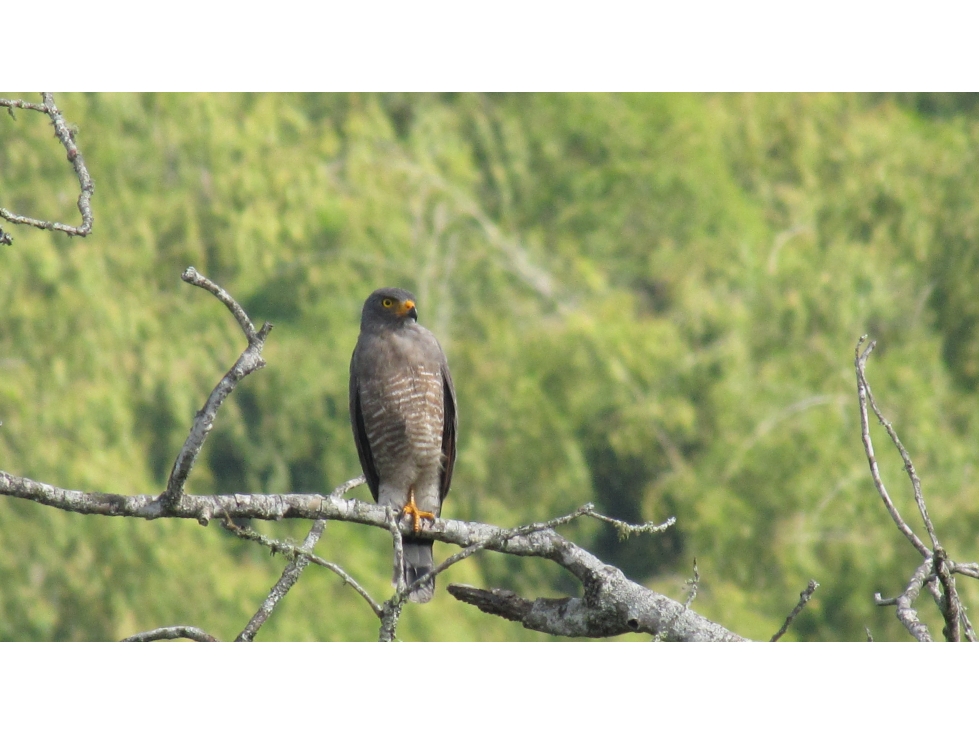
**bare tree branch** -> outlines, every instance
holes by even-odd
[[[235,642],[252,642],[258,632],[275,610],[275,606],[280,602],[299,579],[299,576],[310,562],[309,555],[321,538],[326,527],[326,520],[316,520],[293,559],[288,564],[262,604],[235,639]],[[330,497],[341,497],[356,486],[365,482],[362,475],[345,482],[332,491]],[[368,597],[371,608],[375,614],[373,600]]]
[[[815,580],[810,580],[807,585],[806,589],[800,593],[800,600],[792,611],[788,616],[780,629],[773,636],[770,641],[775,643],[783,636],[797,616],[799,615],[809,601],[819,585]]]
[[[634,525],[608,517],[596,512],[592,503],[588,503],[572,513],[544,522],[535,523],[503,531],[501,535],[471,545],[447,559],[437,567],[416,579],[411,586],[398,592],[399,595],[395,601],[402,603],[406,600],[411,591],[423,585],[429,579],[440,574],[453,565],[486,548],[490,541],[506,540],[566,524],[582,516],[589,516],[612,524],[619,532],[621,537],[626,537],[630,534],[653,532],[661,532],[675,524],[675,518],[670,518],[662,524],[649,523]]]
[[[942,614],[945,621],[943,633],[947,641],[960,641],[963,632],[970,641],[976,641],[976,635],[957,592],[953,574],[958,573],[979,578],[979,564],[957,564],[950,560],[940,542],[927,510],[920,481],[915,471],[911,458],[890,422],[885,419],[875,402],[865,375],[866,361],[877,343],[873,341],[861,352],[861,348],[867,338],[865,334],[858,341],[855,351],[855,362],[861,418],[862,438],[875,485],[895,523],[925,559],[912,576],[904,592],[895,598],[883,598],[879,593],[875,593],[875,603],[881,606],[896,605],[898,617],[913,637],[920,641],[931,641],[931,636],[926,626],[919,619],[913,605],[923,587],[927,586]],[[868,403],[900,454],[905,469],[911,481],[915,500],[933,548],[929,550],[900,517],[881,480],[870,437],[867,407]]]
[[[192,267],[188,267],[181,277],[186,282],[204,289],[216,296],[234,315],[246,336],[248,345],[233,366],[213,390],[204,406],[197,414],[188,436],[175,461],[164,492],[159,499],[164,508],[172,508],[179,501],[189,474],[206,439],[213,426],[218,409],[242,379],[266,364],[261,355],[265,340],[272,327],[267,321],[260,330],[256,331],[252,323],[238,303],[222,288],[200,274]]]
[[[91,197],[94,192],[94,184],[86,167],[81,153],[75,144],[73,128],[66,123],[55,103],[51,93],[42,93],[43,104],[29,103],[22,100],[0,99],[0,107],[6,107],[12,116],[14,108],[43,112],[51,118],[56,136],[67,151],[67,158],[73,165],[81,190],[77,204],[82,217],[82,225],[78,227],[18,215],[0,207],[0,217],[16,224],[23,224],[49,230],[61,231],[71,236],[87,236],[91,232],[94,220],[90,204]],[[0,239],[5,236],[7,241],[2,244],[10,244],[10,236],[0,231]]]
[[[180,278],[190,284],[208,291],[221,301],[231,312],[242,329],[250,345],[261,344],[271,326],[266,323],[262,330],[265,334],[256,330],[252,322],[243,309],[229,293],[215,283],[199,273],[192,265],[183,272]]]
[[[910,456],[900,440],[891,423],[885,419],[877,406],[866,380],[865,371],[866,361],[877,342],[872,342],[867,348],[862,355],[858,355],[857,362],[858,374],[866,389],[866,396],[873,411],[881,424],[885,429],[901,456],[906,471],[912,483],[915,500],[932,543],[933,548],[939,545],[935,530],[926,508],[919,479],[916,473]]]
[[[200,642],[214,642],[219,641],[215,637],[196,627],[190,626],[172,626],[152,630],[135,634],[122,640],[124,642],[146,642],[158,640],[168,640],[184,638]]]
[[[475,606],[484,612],[519,622],[526,628],[558,636],[602,638],[629,633],[646,633],[667,641],[745,641],[741,637],[689,610],[681,604],[632,582],[623,576],[619,579],[611,578],[599,590],[595,599],[571,597],[561,599],[541,598],[532,601],[523,598],[511,591],[502,589],[483,590],[466,585],[449,585],[448,590],[455,598]]]
[[[295,557],[287,565],[279,579],[252,618],[236,639],[236,641],[252,642],[260,629],[271,615],[276,606],[298,580],[300,575],[310,561],[308,554],[312,551],[325,529],[326,521],[321,519],[315,522]],[[365,478],[361,475],[338,486],[330,495],[336,497],[342,497],[346,492],[364,482]],[[375,613],[373,599],[368,599]]]
[[[511,531],[496,531],[496,538],[487,538],[484,546],[493,549],[501,543],[507,552],[514,552],[513,545],[525,539],[539,548],[531,554],[546,557],[567,569],[582,582],[585,594],[580,598],[526,600],[507,590],[482,590],[460,585],[450,585],[449,591],[452,595],[485,611],[522,623],[526,628],[557,635],[579,637],[607,637],[632,632],[646,633],[669,640],[737,641],[744,639],[691,611],[683,605],[629,580],[616,568],[609,566],[548,528],[524,536]],[[591,515],[589,505],[555,522],[566,522],[576,516]]]
[[[880,475],[869,430],[867,403],[869,399],[878,418],[889,430],[889,434],[894,430],[886,423],[876,406],[865,374],[866,361],[876,345],[875,341],[871,342],[863,352],[859,350],[867,338],[865,334],[858,342],[855,352],[855,362],[857,377],[862,435],[864,445],[874,483],[881,498],[896,525],[918,551],[925,557],[930,556],[930,551],[905,522],[890,498]]]
[[[372,598],[364,588],[343,569],[338,565],[323,559],[313,554],[307,549],[286,541],[280,541],[270,538],[250,529],[237,526],[229,518],[223,522],[223,526],[238,537],[255,542],[267,547],[275,553],[279,553],[294,561],[300,558],[306,558],[308,562],[325,568],[333,572],[365,599],[372,610],[377,615],[381,615],[381,607]],[[319,520],[314,524],[322,523],[325,527],[325,520]],[[313,535],[312,530],[307,537],[307,542]]]
[[[441,518],[424,526],[416,535],[465,548],[478,544],[483,549],[515,555],[547,558],[566,568],[585,583],[585,595],[574,609],[567,610],[564,618],[552,622],[538,614],[523,622],[527,627],[557,634],[598,637],[633,632],[657,633],[662,622],[676,615],[677,621],[666,639],[687,640],[741,640],[739,636],[686,609],[680,604],[630,581],[619,570],[607,565],[547,527],[522,535],[490,525]],[[390,529],[390,508],[357,500],[306,494],[182,496],[173,508],[166,510],[156,497],[147,495],[125,496],[68,490],[0,472],[0,494],[26,499],[73,512],[154,519],[166,517],[191,518],[205,525],[213,518],[280,520],[284,518],[333,519]],[[410,519],[403,519],[400,532],[412,532]]]
[[[975,563],[955,563],[949,562],[953,573],[959,574],[979,579],[979,564]]]
[[[33,103],[22,100],[11,100],[0,97],[0,107],[8,108],[8,113],[14,118],[13,109],[23,109],[41,112],[45,114],[49,114],[49,107],[45,104]]]
[[[241,633],[237,636],[236,641],[243,642],[249,642],[253,641],[260,628],[271,615],[278,603],[298,580],[301,573],[311,560],[304,553],[311,552],[320,538],[326,526],[326,520],[316,520],[299,550],[303,553],[298,553],[287,565],[279,579],[270,591],[266,598]]]

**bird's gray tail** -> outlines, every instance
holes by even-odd
[[[405,584],[409,586],[417,579],[434,568],[433,550],[433,540],[415,540],[403,538],[403,569],[395,568],[393,582],[396,587],[399,578],[403,577]],[[429,602],[433,597],[435,589],[435,580],[434,576],[409,593],[409,601],[419,603]]]

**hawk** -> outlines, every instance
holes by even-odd
[[[418,324],[415,297],[408,291],[396,288],[382,288],[369,295],[363,307],[360,333],[350,364],[349,403],[351,424],[363,472],[374,500],[412,518],[414,533],[420,529],[422,518],[433,520],[440,515],[442,503],[449,490],[456,454],[457,413],[454,386],[445,355],[434,335]],[[403,538],[403,564],[394,568],[393,585],[402,580],[409,586],[434,567],[432,541],[408,536]],[[434,577],[409,593],[409,601],[423,603],[432,600],[435,584]]]

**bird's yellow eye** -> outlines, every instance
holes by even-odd
[[[389,298],[385,298],[382,302],[383,307],[387,308],[391,308],[393,305],[393,300]]]

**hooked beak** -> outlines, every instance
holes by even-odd
[[[417,321],[417,313],[414,301],[410,300],[407,300],[403,302],[398,310],[398,315],[403,317],[408,316]]]

